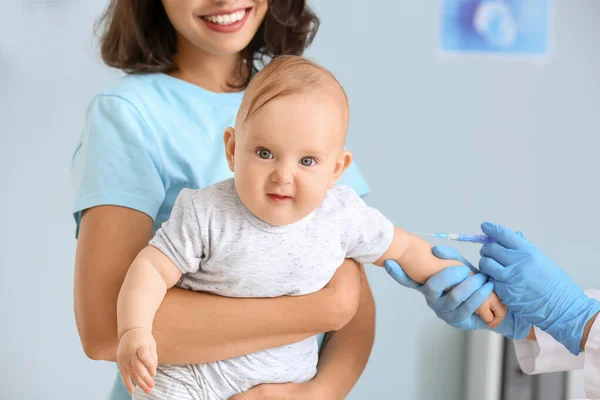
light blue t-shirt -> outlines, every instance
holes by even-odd
[[[74,202],[74,213],[78,230],[81,213],[85,209],[101,205],[116,205],[131,208],[145,213],[154,220],[154,232],[168,219],[178,193],[184,188],[203,188],[233,176],[227,165],[223,141],[224,130],[233,124],[244,93],[214,93],[165,74],[127,75],[95,96],[88,109],[83,131],[72,160],[72,179]],[[340,179],[339,184],[351,186],[360,197],[366,195],[370,189],[353,163]],[[110,399],[131,399],[118,375]]]

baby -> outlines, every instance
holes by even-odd
[[[317,338],[312,337],[296,343],[217,362],[192,365],[157,365],[156,347],[152,334],[153,319],[167,289],[173,286],[231,297],[255,297],[298,296],[318,291],[328,283],[345,258],[380,266],[389,259],[398,261],[410,277],[420,282],[456,262],[440,260],[433,256],[428,243],[394,226],[378,211],[369,207],[350,188],[335,186],[338,179],[350,164],[352,156],[344,147],[349,117],[348,101],[343,88],[329,71],[301,57],[288,56],[275,59],[253,78],[244,95],[234,128],[227,128],[224,137],[227,161],[235,177],[201,190],[181,190],[169,220],[164,223],[146,248],[141,251],[129,269],[118,298],[118,330],[120,341],[117,357],[125,383],[136,399],[191,399],[200,400],[227,399],[262,383],[306,382],[315,376],[318,357]],[[503,319],[505,308],[493,292],[477,312],[494,327]],[[147,392],[135,390],[130,380],[134,373],[155,377]]]

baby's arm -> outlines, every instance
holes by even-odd
[[[460,265],[457,261],[440,259],[434,256],[431,250],[432,246],[427,242],[414,235],[407,232],[395,226],[392,242],[387,250],[374,264],[378,266],[382,266],[386,260],[393,260],[399,263],[410,278],[422,284],[430,277],[440,271],[450,266]]]
[[[457,261],[440,259],[434,256],[431,250],[432,246],[427,242],[414,235],[407,232],[399,228],[395,227],[392,241],[388,249],[374,264],[382,267],[385,260],[396,260],[411,279],[423,284],[429,278],[446,267],[458,265]],[[503,320],[506,311],[505,307],[494,292],[489,297],[477,311],[477,312],[492,328],[496,326]]]
[[[439,259],[432,254],[432,246],[425,241],[395,226],[376,209],[369,206],[350,189],[341,188],[334,192],[347,211],[348,224],[347,256],[364,263],[373,263],[381,267],[387,259],[397,261],[405,271],[408,276],[419,283],[423,283],[440,271],[450,266],[459,265],[457,261]],[[501,303],[494,292],[476,312],[493,328],[503,320],[506,310],[505,306]]]
[[[158,362],[156,350],[156,344],[152,335],[152,326],[155,314],[167,291],[180,279],[182,272],[164,253],[152,246],[147,246],[138,255],[129,269],[118,297],[117,304],[117,322],[119,342],[117,358],[124,382],[129,392],[133,393],[134,387],[131,381],[132,377],[146,393],[150,392],[154,383],[151,377],[155,375]]]

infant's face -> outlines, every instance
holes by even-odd
[[[286,225],[300,220],[316,209],[323,200],[328,190],[335,185],[334,172],[344,150],[344,143],[347,126],[346,111],[339,102],[320,93],[298,93],[274,99],[265,105],[251,118],[244,122],[235,134],[235,144],[234,167],[236,189],[244,205],[260,219],[273,225]]]

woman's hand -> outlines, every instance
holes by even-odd
[[[277,384],[262,384],[254,387],[248,391],[232,397],[230,400],[304,400],[308,399],[313,400],[334,400],[326,396],[320,389],[314,381],[310,381],[298,384],[293,383]]]
[[[360,265],[352,260],[346,260],[337,270],[331,280],[321,291],[327,295],[327,297],[322,305],[330,310],[331,326],[327,331],[337,331],[346,325],[355,315],[359,305],[361,290],[361,278]]]

